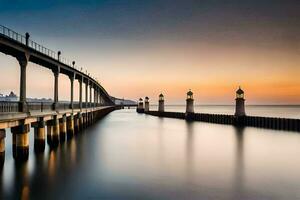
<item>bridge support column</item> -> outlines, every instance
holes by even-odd
[[[85,102],[85,107],[86,109],[90,106],[89,105],[88,101],[89,103],[88,98],[88,92],[89,80],[87,80],[85,87],[86,92],[85,95],[86,96],[85,99],[86,104]]]
[[[54,100],[53,109],[56,110],[58,109],[58,81],[60,70],[58,66],[57,70],[53,70],[54,76]]]
[[[89,123],[89,116],[87,110],[85,113],[85,120],[84,124],[85,122],[85,127],[88,127]]]
[[[74,77],[75,79],[74,75],[70,76],[69,75],[70,81],[70,88],[71,92],[70,97],[70,109],[74,110],[73,109],[73,105],[74,91]]]
[[[85,128],[83,127],[84,125],[84,120],[83,116],[81,112],[78,113],[79,125],[79,131],[81,131]]]
[[[93,117],[94,119],[93,115],[93,111],[91,109],[90,116],[90,125],[94,124],[93,123]]]
[[[4,163],[5,157],[5,140],[6,134],[5,129],[0,129],[0,165],[1,167]]]
[[[95,104],[97,108],[98,106],[98,96],[99,90],[97,86],[96,91],[96,96],[95,97],[96,101],[95,99],[96,104]]]
[[[29,154],[29,133],[30,129],[29,124],[24,124],[26,125],[21,125],[16,127],[12,127],[11,130],[11,131],[13,135],[13,150],[14,158],[17,160],[21,160],[23,161],[28,160]]]
[[[89,107],[92,108],[92,82],[90,85],[90,92],[89,95],[90,93],[89,103]]]
[[[85,127],[88,127],[89,125],[89,113],[90,112],[86,111],[85,116]]]
[[[59,143],[59,137],[60,131],[59,133],[60,128],[59,125],[59,121],[56,115],[53,120],[53,133],[52,138],[54,147],[57,147]]]
[[[91,124],[91,111],[88,111],[87,114],[87,126],[90,126]]]
[[[97,105],[97,89],[95,85],[94,90],[94,107],[98,106]]]
[[[47,141],[48,145],[52,148],[56,148],[58,146],[59,142],[59,122],[57,116],[55,116],[54,119],[51,120],[47,122]]]
[[[26,70],[29,58],[29,55],[26,55],[25,53],[25,55],[19,58],[18,57],[18,61],[20,66],[20,89],[19,106],[19,112],[25,112],[27,111],[26,102]]]
[[[60,141],[61,143],[65,142],[65,140],[67,132],[67,126],[66,122],[67,120],[66,115],[63,115],[63,117],[59,119],[60,135]]]
[[[52,146],[52,139],[53,131],[53,127],[50,120],[49,122],[48,120],[47,125],[47,144],[50,146]]]
[[[75,134],[79,133],[79,118],[78,114],[79,116],[78,112],[74,117],[74,132]]]
[[[86,114],[85,113],[81,113],[82,118],[81,116],[82,119],[82,124],[81,129],[83,130],[86,126]]]
[[[80,80],[79,78],[79,102],[80,112],[82,112],[82,88],[83,76]]]
[[[73,137],[74,133],[74,117],[72,113],[71,116],[67,117],[67,139],[71,139]]]
[[[37,123],[37,124],[34,128],[34,151],[37,153],[44,152],[45,148],[45,121],[42,119],[40,119]]]

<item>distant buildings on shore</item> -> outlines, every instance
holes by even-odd
[[[118,105],[125,105],[123,106],[130,105],[135,105],[138,103],[136,101],[128,100],[129,99],[124,99],[113,97],[111,97],[115,104]]]
[[[12,91],[7,95],[3,95],[5,94],[0,93],[0,101],[19,101],[19,97]],[[52,102],[54,101],[50,98],[46,99],[47,98],[40,98],[42,99],[36,98],[27,98],[27,102]]]
[[[10,95],[5,95],[1,93],[0,94],[0,101],[18,101],[18,98],[16,94],[12,91],[8,94]]]

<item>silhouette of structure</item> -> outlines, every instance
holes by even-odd
[[[239,88],[236,92],[236,107],[235,116],[240,117],[244,116],[246,115],[245,110],[245,105],[244,92],[241,88],[240,86]]]
[[[159,101],[158,112],[164,112],[164,95],[161,93],[159,96]]]
[[[194,110],[194,104],[193,93],[190,89],[187,93],[186,106],[186,118],[187,120],[191,120],[193,118]]]
[[[141,97],[138,102],[137,112],[139,113],[143,113],[144,111],[144,107],[143,100]]]
[[[186,113],[178,112],[165,112],[163,108],[164,104],[164,99],[162,93],[159,97],[159,111],[146,111],[145,113],[150,115],[164,117],[182,119],[193,121],[199,121],[212,123],[233,125],[242,127],[245,126],[249,126],[263,128],[279,130],[295,131],[300,132],[300,119],[294,119],[280,118],[268,117],[250,116],[246,116],[244,101],[245,102],[244,96],[244,92],[240,87],[236,92],[236,110],[234,115],[216,114],[194,113],[193,101],[193,94],[190,90],[187,94],[186,105]]]
[[[0,25],[0,51],[5,54],[15,57],[18,61],[20,66],[20,93],[18,102],[0,102],[0,160],[3,160],[5,149],[5,128],[11,128],[14,158],[18,160],[27,160],[29,153],[29,134],[30,126],[34,127],[35,137],[34,141],[35,151],[44,151],[45,147],[45,127],[47,127],[47,141],[52,147],[56,147],[60,142],[64,142],[66,133],[69,139],[76,133],[91,124],[97,119],[117,108],[109,95],[103,87],[94,78],[78,69],[75,65],[75,61],[70,62],[61,57],[61,52],[55,52],[38,44],[30,39],[29,32],[24,36]],[[27,66],[30,61],[53,72],[54,80],[53,102],[28,102],[26,94],[27,86]],[[60,74],[64,74],[68,76],[70,80],[70,102],[66,103],[59,102],[59,97],[58,78]],[[79,102],[74,102],[74,82],[76,79],[79,83]],[[85,84],[86,97],[84,103],[82,98],[83,84]]]
[[[145,105],[144,111],[146,112],[149,111],[149,97],[146,96],[145,99],[144,103]]]

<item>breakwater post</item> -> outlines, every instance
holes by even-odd
[[[244,91],[243,91],[240,86],[239,88],[236,92],[236,97],[235,102],[236,100],[235,113],[235,125],[236,125],[240,126],[244,124],[245,116],[246,116],[245,107]]]
[[[164,98],[162,94],[159,95],[159,107],[158,111],[146,111],[145,114],[162,117],[171,118],[182,119],[194,121],[198,121],[211,123],[231,125],[238,126],[248,126],[253,127],[270,129],[277,130],[291,131],[300,132],[300,119],[294,119],[282,118],[270,117],[250,116],[246,116],[245,107],[244,91],[240,87],[236,92],[236,99],[235,115],[221,114],[194,113],[194,103],[193,94],[190,90],[187,94],[186,105],[186,112],[164,112]]]
[[[186,120],[192,120],[194,115],[194,104],[193,93],[190,89],[187,93],[186,106],[186,111],[185,116]]]
[[[160,112],[164,112],[164,95],[161,93],[159,96],[159,102],[158,111]]]
[[[149,97],[146,96],[145,99],[145,103],[144,101],[145,105],[144,111],[147,112],[149,111]]]
[[[143,100],[141,97],[138,102],[137,112],[140,113],[144,113],[144,109]]]

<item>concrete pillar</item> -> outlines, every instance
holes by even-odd
[[[143,113],[144,111],[143,99],[141,97],[138,102],[137,112],[139,113]]]
[[[193,94],[191,90],[188,92],[187,92],[186,107],[186,114],[190,113],[194,113],[194,103]]]
[[[57,117],[55,115],[53,119],[48,121],[47,124],[47,142],[51,149],[52,148],[56,148],[58,146],[59,142],[60,132],[59,133],[60,128],[59,125],[59,121]]]
[[[92,82],[90,85],[90,94],[89,103],[89,107],[92,108]]]
[[[0,165],[1,167],[4,163],[5,157],[5,140],[6,134],[5,129],[0,129]]]
[[[163,94],[160,94],[159,97],[159,102],[158,111],[160,112],[164,112],[164,98]]]
[[[67,117],[67,139],[71,139],[73,137],[74,133],[74,117],[72,113],[71,116]]]
[[[51,121],[47,121],[47,144],[50,146],[52,146],[52,141],[53,127],[51,123]]]
[[[81,113],[82,119],[82,127],[81,125],[82,129],[83,131],[83,128],[87,127],[86,126],[86,113]]]
[[[67,120],[66,115],[63,115],[63,117],[59,119],[59,123],[60,135],[60,143],[66,142],[65,141],[65,140],[67,132]]]
[[[45,148],[45,121],[41,117],[34,128],[34,150],[36,153],[43,152],[44,152]]]
[[[98,97],[98,90],[96,86],[95,85],[94,92],[94,104],[95,106],[93,107],[97,107],[98,100],[97,95]]]
[[[18,57],[18,61],[20,66],[20,89],[19,106],[19,112],[25,112],[27,111],[26,102],[26,70],[29,58],[30,57],[26,54],[24,54],[26,55],[19,58]]]
[[[79,131],[82,131],[84,127],[83,128],[84,124],[84,120],[83,116],[81,112],[80,112],[76,115],[78,115],[79,127]]]
[[[72,76],[69,76],[70,80],[70,91],[71,89],[70,98],[70,109],[74,110],[72,109],[75,107],[73,105],[74,93],[74,77],[75,79],[74,75],[70,75]]]
[[[74,132],[75,134],[79,133],[79,119],[78,112],[74,117]]]
[[[79,78],[79,103],[80,111],[82,111],[82,90],[83,76],[80,80]]]
[[[149,97],[146,96],[145,99],[144,104],[145,102],[145,106],[144,111],[147,112],[149,111]],[[121,104],[122,106],[123,101]],[[123,106],[122,107],[123,109]]]
[[[53,109],[56,110],[57,110],[58,106],[58,81],[60,70],[60,69],[58,66],[56,70],[53,70],[54,76],[54,102]]]
[[[52,135],[53,144],[55,147],[58,146],[59,142],[59,139],[60,135],[59,137],[60,131],[59,133],[60,128],[59,125],[59,120],[56,115],[55,117],[54,115],[53,124],[53,137]]]
[[[15,148],[15,159],[18,160],[27,160],[29,156],[29,133],[30,129],[29,124],[24,124],[26,125],[21,125],[16,127],[12,127],[11,130],[11,131],[13,135],[13,143],[15,143],[15,145],[13,145],[13,148]]]
[[[85,116],[85,126],[88,127],[89,125],[89,112],[86,111]]]
[[[102,106],[101,93],[101,89],[99,89],[99,102],[100,106]]]
[[[89,80],[87,80],[85,87],[86,85],[86,91],[85,96],[86,94],[85,101],[86,103],[85,108],[88,108],[88,101],[89,103],[88,98],[88,92]]]
[[[245,110],[245,105],[244,92],[239,86],[239,88],[236,92],[236,105],[235,116],[237,117],[241,117],[246,115]]]
[[[86,120],[86,126],[92,125],[91,124],[91,112],[89,111],[85,114],[87,115]]]
[[[89,125],[92,125],[93,123],[93,113],[92,109],[89,113]]]

